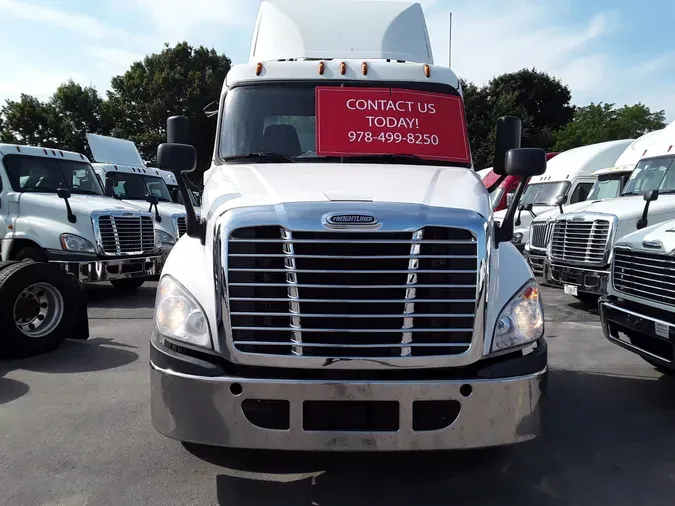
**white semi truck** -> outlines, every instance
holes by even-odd
[[[543,275],[547,248],[550,241],[555,218],[563,212],[571,213],[581,212],[594,203],[605,199],[619,197],[629,177],[639,160],[648,153],[650,148],[653,148],[662,134],[663,129],[648,133],[633,141],[618,158],[613,167],[602,168],[591,174],[596,180],[586,199],[577,203],[567,204],[568,199],[563,193],[557,197],[561,206],[539,214],[531,222],[528,241],[525,247],[524,254],[535,274]]]
[[[174,203],[160,170],[147,167],[141,157],[134,143],[127,140],[88,133],[87,138],[94,160],[93,167],[105,189],[106,194],[138,209],[152,212],[162,250],[166,256],[180,236],[186,232],[186,212],[183,204]]]
[[[643,156],[636,166],[624,187],[620,197],[596,202],[579,212],[562,214],[556,217],[547,251],[544,274],[546,280],[563,286],[566,293],[595,305],[599,296],[606,294],[608,277],[612,260],[611,249],[616,241],[634,231],[675,218],[675,167],[673,163],[675,156],[675,122],[662,130],[655,143],[643,151]]]
[[[106,197],[92,166],[84,155],[67,151],[38,147],[0,144],[0,260],[4,261],[29,259],[39,262],[57,263],[83,283],[109,281],[117,288],[126,290],[136,288],[148,278],[159,274],[163,262],[151,214],[129,204]]]
[[[675,271],[675,219],[633,232],[618,240],[611,250],[613,258],[606,295],[600,299],[599,306],[602,325],[606,337],[612,342],[635,353],[662,372],[671,375],[675,372]]]
[[[545,151],[520,147],[520,119],[505,116],[498,123],[494,171],[524,178],[502,226],[495,226],[488,192],[472,167],[460,82],[451,69],[434,64],[422,8],[418,3],[273,1],[261,2],[249,63],[234,66],[227,76],[221,97],[213,164],[205,178],[201,219],[187,207],[187,232],[170,252],[158,285],[150,359],[152,425],[161,433],[179,440],[216,446],[294,450],[402,451],[484,447],[527,441],[539,435],[541,402],[547,370],[543,307],[536,282],[524,259],[511,243],[515,211],[527,178],[546,171]],[[167,143],[158,148],[158,167],[178,174],[195,169],[196,157],[186,117],[171,117],[167,126]],[[177,178],[182,192],[188,192],[183,179]]]

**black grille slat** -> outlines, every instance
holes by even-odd
[[[614,251],[614,259],[612,263],[612,278],[615,291],[675,307],[675,257],[659,253],[632,250],[618,247]]]
[[[122,255],[137,255],[151,252],[155,249],[154,228],[152,218],[148,216],[128,216],[102,215],[98,217],[99,240],[104,254],[111,256]]]
[[[187,230],[187,226],[186,217],[182,216],[177,218],[176,222],[178,238],[182,237],[186,232]]]
[[[605,219],[597,219],[593,221],[581,221],[563,218],[559,218],[553,224],[550,236],[551,258],[555,261],[597,265],[604,264],[610,235],[610,221]],[[546,239],[544,230],[543,241]],[[538,237],[542,237],[541,231]]]
[[[242,352],[339,358],[451,355],[465,352],[470,345],[473,331],[478,277],[477,244],[471,231],[442,227],[427,227],[415,232],[292,232],[277,226],[262,226],[234,230],[229,238],[227,282],[232,336],[236,348]]]

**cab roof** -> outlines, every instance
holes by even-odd
[[[433,64],[433,55],[426,23],[421,5],[415,2],[382,1],[288,0],[263,0],[260,5],[252,39],[249,63],[295,59],[387,59],[411,62]]]
[[[144,167],[130,166],[126,165],[102,163],[93,163],[94,169],[100,169],[107,173],[108,172],[115,172],[136,173],[144,175],[163,178],[163,177],[159,169]]]
[[[64,159],[74,161],[83,161],[89,163],[89,161],[87,157],[80,153],[63,150],[33,146],[9,144],[4,144],[0,143],[0,155],[4,156],[12,154],[17,154],[31,156],[48,157],[53,158]]]
[[[618,166],[600,169],[592,173],[593,176],[598,176],[615,173],[630,173],[634,170],[634,165],[626,165],[622,166]]]
[[[560,153],[548,161],[545,174],[531,178],[530,184],[565,181],[570,180],[578,176],[591,175],[597,170],[614,166],[618,158],[633,141],[633,139],[625,139],[588,145],[571,149]]]

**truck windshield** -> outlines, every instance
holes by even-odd
[[[617,197],[620,195],[622,187],[628,177],[626,173],[620,174],[601,176],[597,179],[587,197],[586,200],[599,200]]]
[[[119,199],[136,200],[145,200],[148,194],[157,196],[160,201],[171,202],[171,197],[165,183],[162,178],[138,174],[123,172],[108,172],[105,177],[112,180],[113,195]]]
[[[622,195],[637,195],[642,194],[651,190],[659,190],[660,193],[670,193],[675,192],[675,163],[673,163],[674,157],[671,156],[644,160],[640,161],[633,171],[623,191]]]
[[[2,158],[12,189],[17,192],[29,192],[56,193],[59,188],[68,188],[72,194],[103,195],[104,193],[90,163],[43,157],[20,155],[8,155]]]
[[[524,205],[529,204],[547,206],[555,206],[555,200],[560,195],[566,195],[570,187],[570,181],[560,181],[562,182],[538,183],[528,185],[521,199],[520,203]]]
[[[433,164],[472,167],[462,101],[456,89],[446,85],[428,83],[378,82],[299,82],[292,82],[243,85],[229,89],[223,106],[219,145],[220,162],[327,162],[380,162],[384,160],[412,164]]]

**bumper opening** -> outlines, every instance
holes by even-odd
[[[453,400],[441,400],[439,401],[414,401],[412,406],[413,412],[413,431],[430,431],[439,430],[448,427],[453,424],[460,414],[461,406],[460,402]]]
[[[241,407],[245,417],[249,422],[257,427],[264,429],[279,430],[288,430],[290,427],[290,402],[282,400],[258,399],[245,399],[242,403]]]
[[[304,401],[303,406],[303,429],[307,431],[363,431],[394,432],[399,430],[399,403],[395,401]]]

